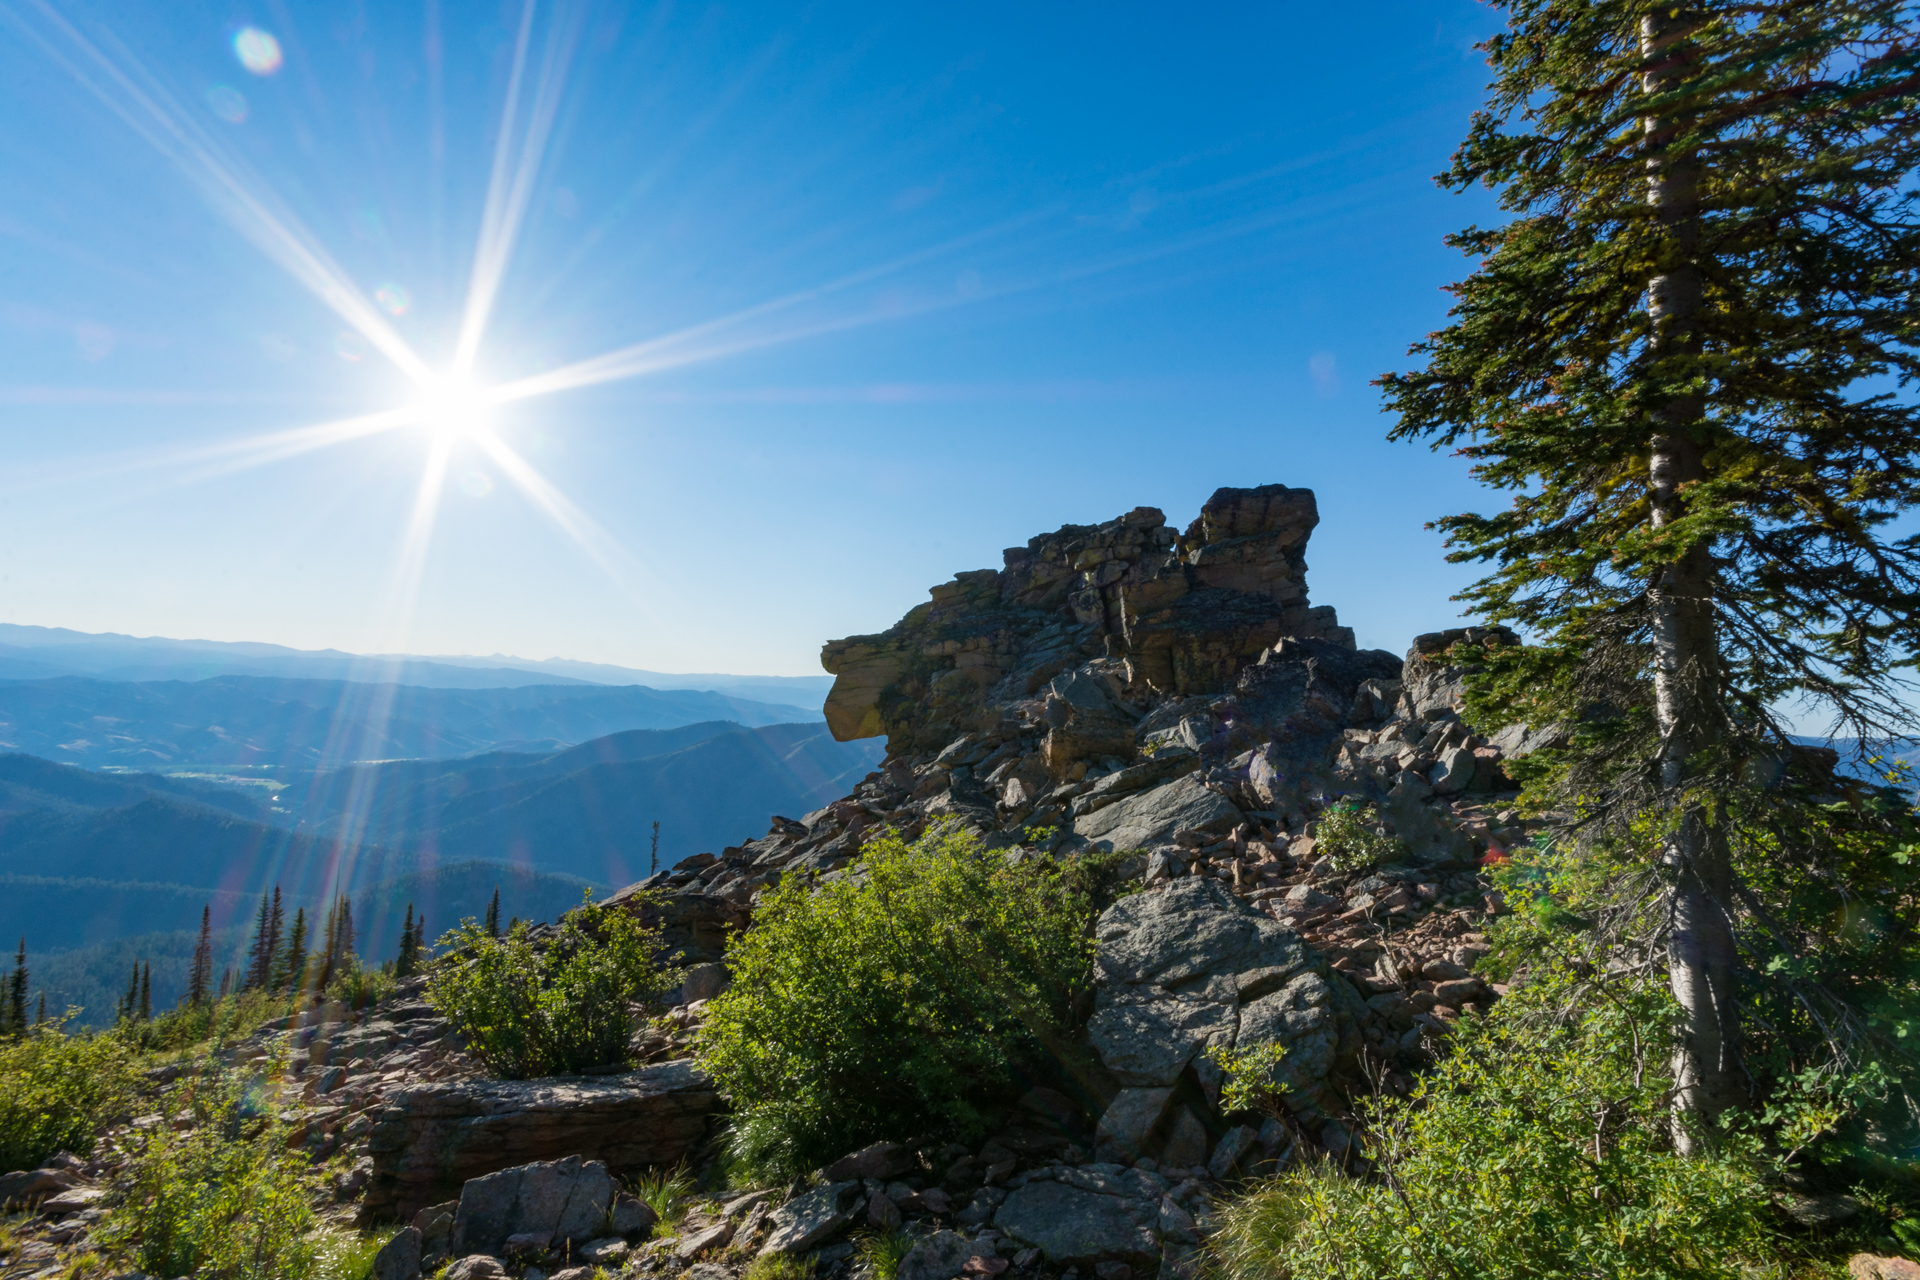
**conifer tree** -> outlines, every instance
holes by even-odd
[[[24,1033],[28,1026],[27,1012],[28,1004],[29,975],[24,937],[20,939],[13,969],[9,975],[6,989],[5,1026],[1,1030],[16,1033]]]
[[[484,926],[490,936],[497,938],[500,934],[500,894],[496,885],[485,915]]]
[[[144,1023],[150,1021],[152,1016],[151,977],[151,965],[148,961],[142,963],[140,976],[138,1014],[139,1020]]]
[[[248,961],[243,980],[243,989],[253,989],[265,987],[270,976],[274,957],[271,939],[271,901],[269,893],[264,890],[257,913],[253,939],[248,952]]]
[[[1920,67],[1910,4],[1886,0],[1501,0],[1507,29],[1489,42],[1490,95],[1441,184],[1495,188],[1511,221],[1451,237],[1479,266],[1457,286],[1450,325],[1415,348],[1426,367],[1382,380],[1399,439],[1425,438],[1469,457],[1481,481],[1513,495],[1505,511],[1442,520],[1456,558],[1494,566],[1464,597],[1488,621],[1518,623],[1541,643],[1496,655],[1474,705],[1482,720],[1572,727],[1551,782],[1570,842],[1642,849],[1659,909],[1643,912],[1683,1013],[1673,1057],[1677,1108],[1704,1121],[1748,1101],[1738,991],[1744,936],[1761,937],[1752,882],[1736,870],[1768,800],[1756,784],[1792,755],[1782,705],[1823,706],[1840,730],[1868,740],[1906,724],[1897,672],[1920,646],[1920,545],[1893,522],[1920,497],[1920,412],[1901,388],[1920,375],[1913,292],[1920,279],[1920,227],[1912,177],[1920,160]]]
[[[120,1020],[131,1020],[137,1011],[139,1003],[140,979],[141,965],[136,961],[133,965],[128,988],[121,1001],[118,1012]]]
[[[394,975],[399,978],[411,976],[415,972],[417,960],[415,949],[415,937],[413,904],[408,902],[406,909],[394,967]]]
[[[210,918],[210,904],[203,905],[203,917],[191,962],[185,1002],[187,1006],[196,1008],[207,1004],[211,993],[213,960]]]
[[[417,972],[431,959],[430,945],[427,939],[424,911],[415,918],[414,939],[412,948],[413,960]]]
[[[308,962],[307,949],[308,930],[303,906],[297,910],[284,953],[280,957],[274,988],[295,995],[302,989]]]
[[[277,883],[273,890],[271,907],[268,924],[267,959],[267,983],[271,986],[273,967],[281,958],[281,948],[285,940],[285,918],[280,889]]]
[[[47,1014],[46,995],[44,991],[39,995],[35,1021],[36,1026],[44,1025],[47,1021]]]

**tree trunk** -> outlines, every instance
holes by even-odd
[[[1731,874],[1725,841],[1700,797],[1687,795],[1692,762],[1721,737],[1718,646],[1713,605],[1714,573],[1709,543],[1701,540],[1657,572],[1648,587],[1653,621],[1655,712],[1662,739],[1660,781],[1678,820],[1662,858],[1669,877],[1669,978],[1683,1015],[1674,1061],[1676,1111],[1697,1122],[1710,1122],[1743,1097],[1738,1013],[1735,996],[1736,949],[1729,910]],[[1701,347],[1693,321],[1702,303],[1698,157],[1678,140],[1687,122],[1669,111],[1647,116],[1649,202],[1657,211],[1668,252],[1649,284],[1650,354],[1657,378],[1662,358],[1696,353]],[[1705,475],[1697,430],[1705,406],[1697,392],[1670,393],[1653,412],[1649,481],[1653,525],[1668,527],[1685,513],[1685,488]],[[1668,91],[1685,79],[1690,61],[1684,44],[1697,20],[1684,12],[1642,19],[1642,50],[1652,62],[1643,79],[1650,95]],[[1683,1124],[1677,1135],[1684,1149],[1695,1144]]]

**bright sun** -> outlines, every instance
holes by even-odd
[[[469,435],[483,427],[488,400],[470,378],[448,373],[424,385],[414,407],[421,424],[442,438],[453,439]]]

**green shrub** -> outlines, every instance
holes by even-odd
[[[211,1070],[170,1090],[161,1108],[163,1114],[191,1113],[192,1126],[180,1131],[162,1126],[146,1133],[129,1162],[119,1203],[111,1211],[101,1237],[110,1245],[129,1248],[144,1272],[165,1276],[189,1275],[217,1280],[307,1280],[319,1263],[305,1159],[286,1150],[285,1131],[273,1116],[270,1096],[256,1081]]]
[[[1356,871],[1399,860],[1404,855],[1404,848],[1398,839],[1388,834],[1376,808],[1371,804],[1349,798],[1336,802],[1322,813],[1315,825],[1315,852],[1332,859],[1335,867],[1342,871]]]
[[[728,954],[734,983],[710,1003],[695,1052],[734,1107],[733,1156],[769,1176],[790,1176],[880,1137],[910,1133],[970,1135],[981,1130],[981,1106],[1005,1096],[1024,1072],[1076,1055],[1071,1033],[1080,999],[1090,983],[1092,902],[1049,864],[1032,858],[1015,865],[953,825],[938,825],[910,845],[891,835],[869,844],[851,874],[818,885],[790,878],[762,900],[753,929],[735,939]]]
[[[207,1043],[228,1043],[246,1036],[263,1023],[286,1015],[300,1006],[298,1001],[283,993],[254,990],[194,1006],[186,1005],[157,1014],[151,1020],[122,1020],[115,1032],[133,1046],[149,1052],[165,1052],[192,1048]]]
[[[816,1271],[816,1260],[811,1256],[799,1256],[781,1253],[775,1253],[754,1258],[743,1274],[743,1280],[811,1280]]]
[[[865,1236],[856,1243],[856,1254],[870,1280],[895,1280],[900,1264],[916,1242],[916,1238],[905,1231],[893,1230]]]
[[[653,1211],[664,1234],[677,1227],[688,1213],[690,1199],[695,1189],[695,1182],[684,1165],[669,1169],[655,1169],[641,1176],[633,1184],[632,1193]]]
[[[1667,1033],[1665,1001],[1655,993],[1588,1010],[1557,1025],[1516,995],[1488,1020],[1468,1020],[1455,1048],[1410,1100],[1388,1099],[1371,1106],[1367,1141],[1383,1177],[1364,1181],[1319,1164],[1296,1168],[1261,1185],[1224,1211],[1211,1246],[1225,1280],[1351,1280],[1451,1276],[1491,1280],[1555,1280],[1601,1276],[1625,1280],[1744,1280],[1794,1274],[1771,1224],[1767,1160],[1757,1140],[1736,1130],[1721,1134],[1709,1156],[1683,1157],[1672,1148],[1669,1083],[1657,1056]]]
[[[361,1010],[390,996],[397,988],[397,978],[380,968],[368,968],[355,964],[334,978],[324,994],[327,1000],[340,1003],[351,1009]]]
[[[660,965],[664,940],[629,911],[588,902],[566,914],[554,938],[537,946],[523,922],[497,938],[470,918],[439,940],[444,953],[432,968],[425,998],[466,1038],[470,1049],[490,1071],[508,1079],[523,1079],[627,1061],[632,1028],[627,1005],[655,999],[679,983],[680,972]]]
[[[134,1057],[122,1040],[109,1034],[65,1035],[63,1023],[50,1023],[18,1038],[0,1041],[0,1171],[31,1169],[62,1150],[85,1156],[92,1151],[98,1130],[125,1109],[134,1085]]]

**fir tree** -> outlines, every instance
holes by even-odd
[[[307,927],[304,908],[297,908],[285,951],[280,957],[274,989],[295,995],[302,989],[307,965]]]
[[[493,892],[485,917],[484,926],[489,935],[493,937],[498,937],[500,933],[500,895],[497,885]]]
[[[232,990],[234,974],[231,966],[223,969],[218,989],[218,999],[224,1001]]]
[[[191,962],[185,1002],[188,1007],[199,1007],[208,1003],[211,991],[213,962],[210,917],[210,904],[203,906],[203,917]]]
[[[0,1030],[22,1034],[28,1027],[27,1009],[28,1005],[29,975],[24,937],[20,939],[13,969],[8,978],[6,991],[5,1024]]]
[[[257,913],[253,940],[249,948],[247,965],[243,980],[243,989],[265,988],[270,977],[274,958],[271,937],[271,915],[272,907],[270,894],[264,890]]]
[[[44,1025],[47,1021],[47,1012],[46,995],[44,991],[39,995],[35,1022],[36,1026]]]
[[[151,966],[149,960],[140,966],[138,1017],[141,1022],[150,1022],[152,1015],[151,980]]]
[[[1500,0],[1508,28],[1485,45],[1495,79],[1442,185],[1494,187],[1512,220],[1450,239],[1480,264],[1459,286],[1450,325],[1415,348],[1426,368],[1382,380],[1400,437],[1458,449],[1486,484],[1514,495],[1505,511],[1442,520],[1456,558],[1494,565],[1464,597],[1488,621],[1518,623],[1542,643],[1496,654],[1470,708],[1481,722],[1576,726],[1541,799],[1581,823],[1563,832],[1574,847],[1645,850],[1636,883],[1655,885],[1656,909],[1642,912],[1683,1013],[1673,1058],[1678,1108],[1706,1120],[1748,1100],[1738,990],[1767,957],[1741,952],[1770,931],[1736,860],[1769,845],[1752,815],[1780,811],[1755,782],[1791,755],[1782,704],[1822,705],[1854,737],[1882,737],[1907,723],[1895,674],[1920,644],[1920,544],[1892,524],[1920,498],[1920,409],[1893,388],[1920,377],[1913,296],[1920,269],[1920,225],[1912,176],[1920,159],[1920,67],[1908,3],[1830,0]],[[1835,1051],[1836,1008],[1811,989],[1800,992]]]
[[[424,911],[416,917],[414,929],[413,955],[416,971],[423,969],[431,957],[431,951],[426,932]]]
[[[415,971],[417,966],[416,941],[415,937],[413,904],[408,902],[406,909],[394,967],[394,975],[398,978],[410,977]]]
[[[141,966],[137,960],[133,965],[128,988],[120,1003],[119,1010],[119,1020],[131,1020],[137,1012],[139,1000]]]
[[[280,889],[277,884],[273,889],[272,902],[268,924],[266,985],[272,986],[274,967],[281,959],[281,948],[285,938],[285,918]]]

